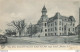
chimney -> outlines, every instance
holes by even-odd
[[[79,9],[79,25],[80,23],[80,7]]]

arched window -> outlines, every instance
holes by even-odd
[[[45,26],[46,28],[46,24],[45,22]]]
[[[47,33],[45,33],[45,36],[47,36]]]

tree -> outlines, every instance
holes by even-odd
[[[31,34],[28,36],[32,36],[31,37],[37,33],[37,26],[36,25],[32,25],[31,22],[28,28],[27,27],[28,33],[29,34]]]
[[[18,21],[12,21],[10,25],[9,23],[9,26],[13,26],[18,32],[20,37],[21,35],[21,34],[23,31],[26,25],[25,24],[25,20],[20,20]]]
[[[16,31],[14,30],[8,29],[4,30],[6,31],[5,35],[9,36],[16,35]]]

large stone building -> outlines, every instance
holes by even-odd
[[[68,16],[70,17],[63,16],[58,12],[55,14],[56,15],[49,18],[48,17],[46,13],[47,13],[47,10],[45,6],[43,7],[41,13],[42,11],[42,15],[40,19],[37,24],[37,32],[40,33],[40,36],[47,36],[60,35],[69,35],[71,33],[75,33],[75,18],[72,16]]]

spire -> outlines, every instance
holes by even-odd
[[[42,12],[47,12],[47,10],[45,6],[45,4],[42,9]]]
[[[45,4],[42,10],[46,10]]]
[[[47,11],[46,6],[45,8],[45,4],[42,9],[42,15],[46,15]]]

